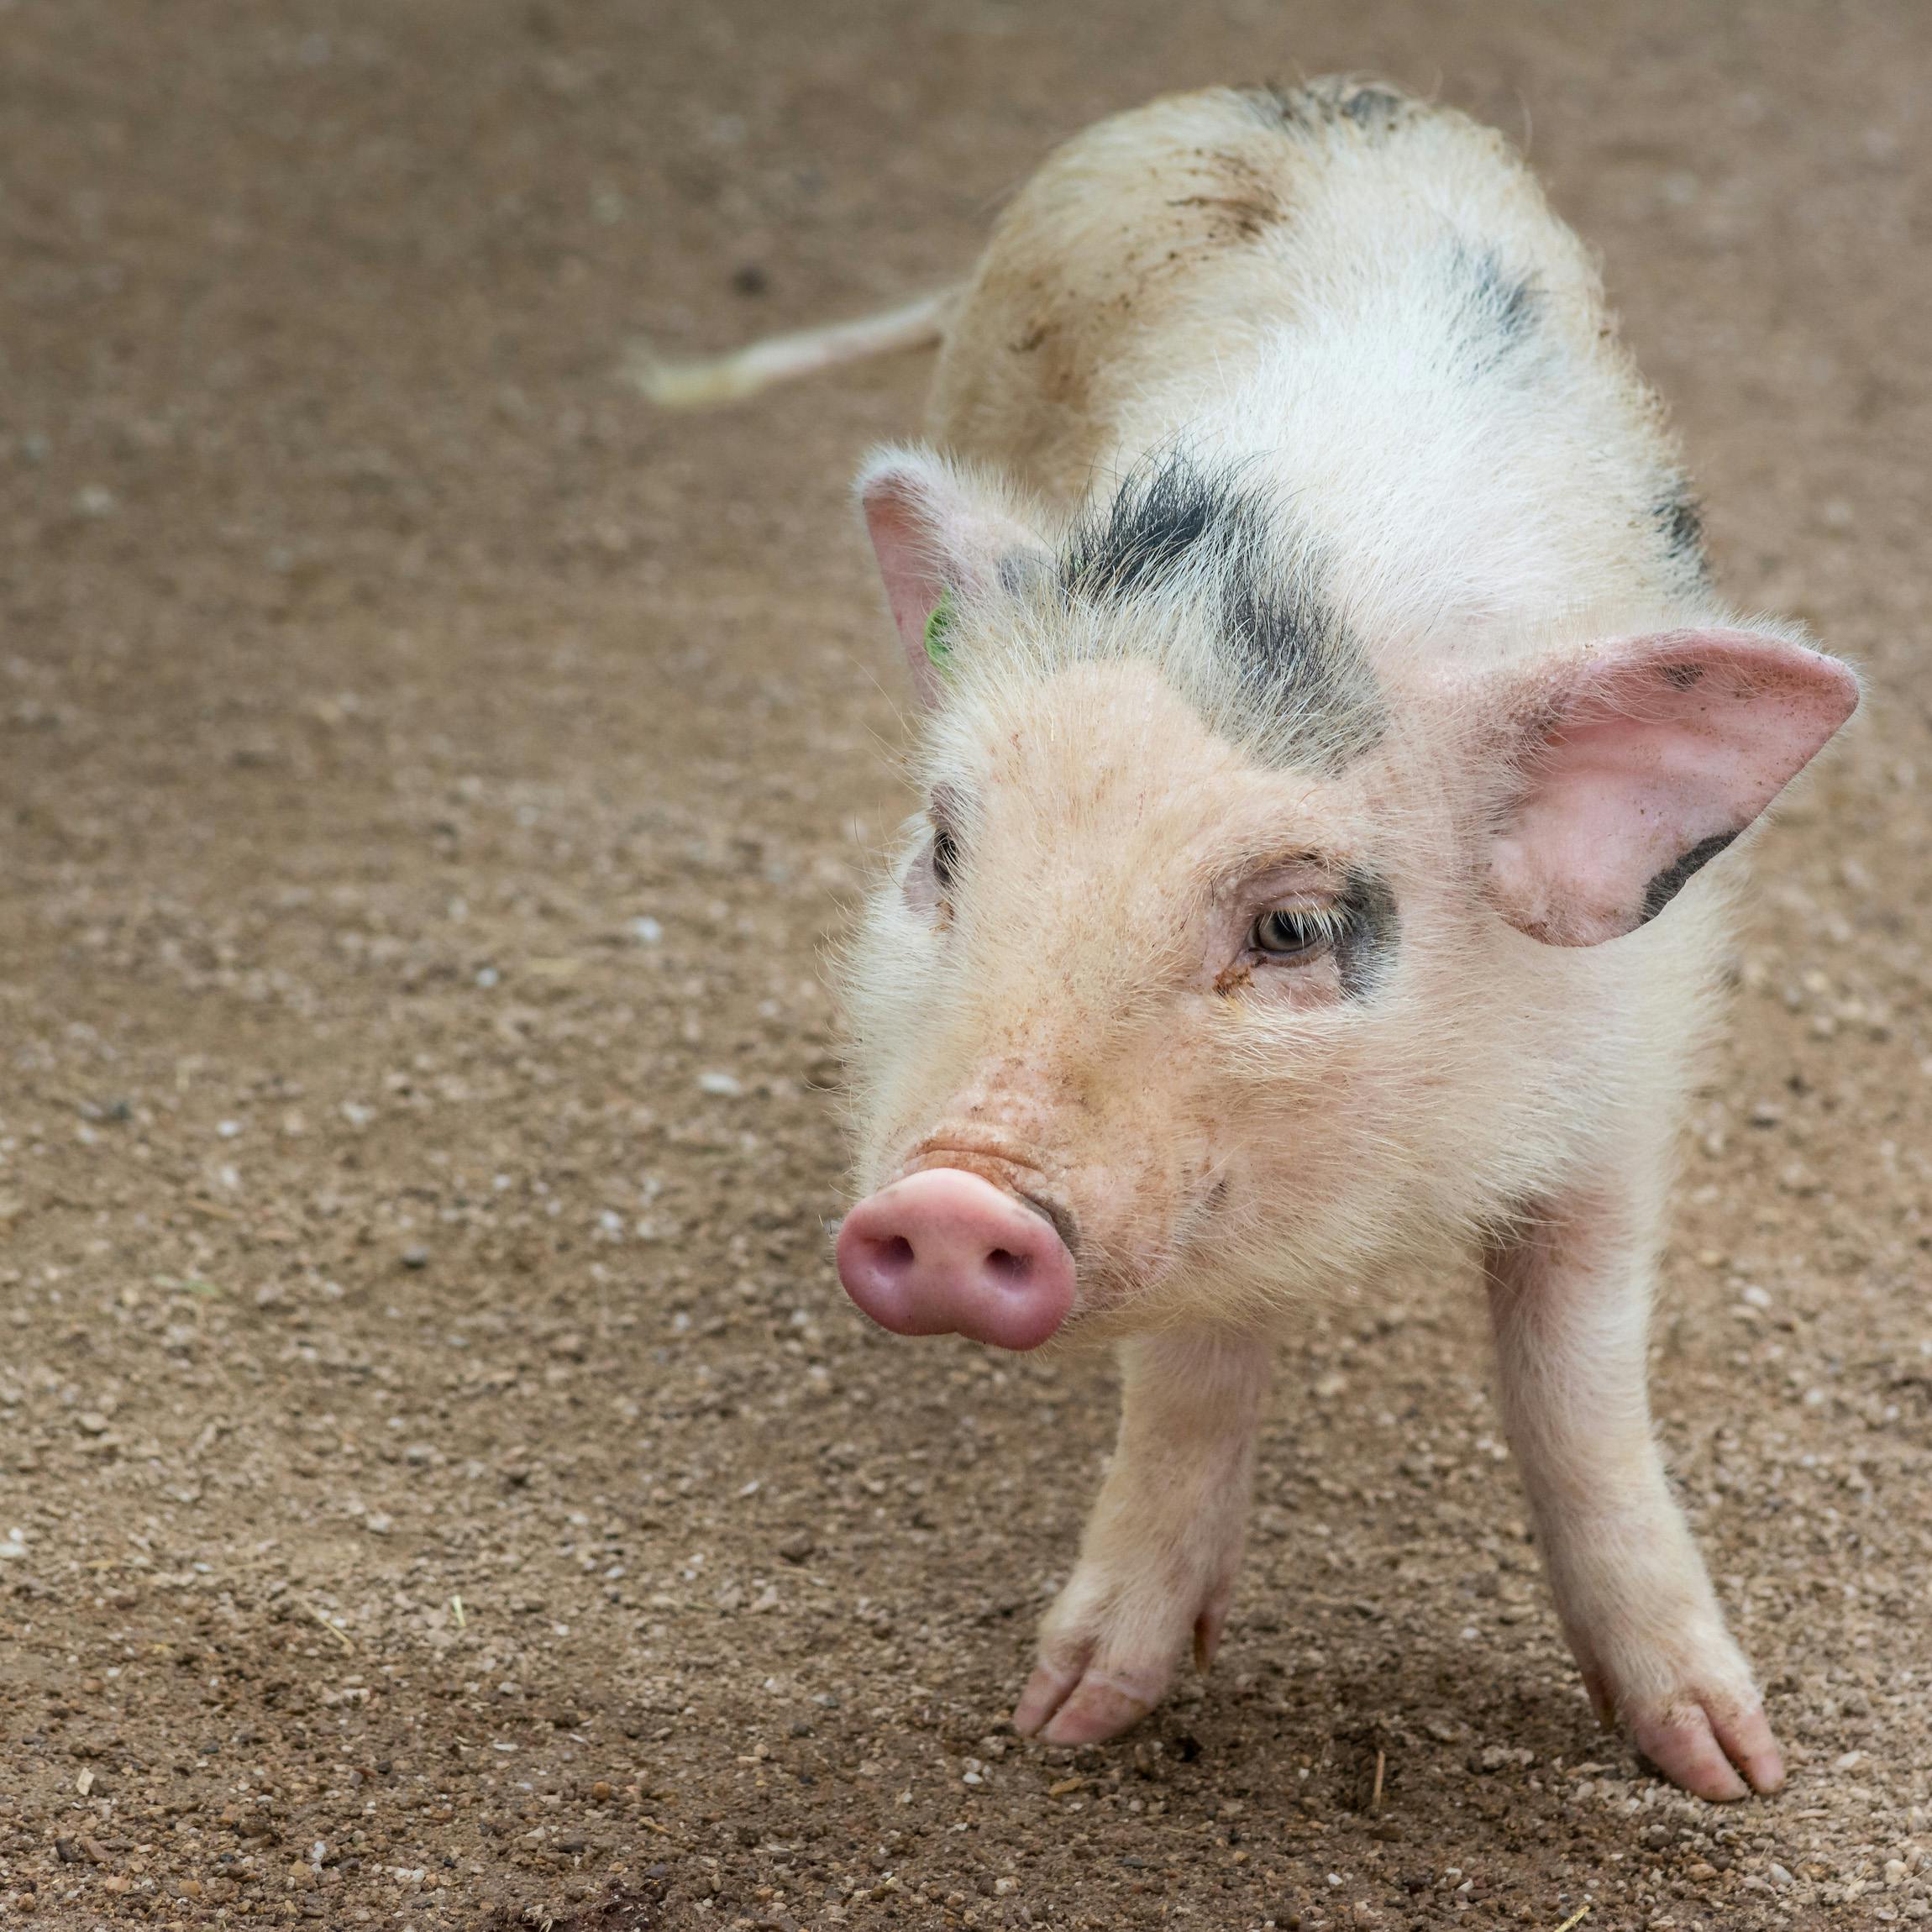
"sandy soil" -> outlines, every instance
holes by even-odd
[[[1316,4],[651,3],[4,0],[0,5],[0,1917],[45,1925],[727,1926],[1380,1926],[1799,1927],[1924,1919],[1932,1909],[1932,681],[1925,665],[1932,422],[1932,14],[1893,3]],[[1292,1340],[1263,1453],[1256,1540],[1222,1662],[1134,1736],[1074,1755],[1020,1746],[1003,1727],[1037,1609],[1067,1565],[1114,1420],[1105,1362],[1011,1360],[869,1334],[838,1294],[822,1224],[839,1210],[838,1062],[821,962],[895,797],[896,680],[843,490],[865,445],[916,424],[922,365],[883,365],[713,419],[653,418],[614,377],[635,335],[694,349],[921,291],[961,270],[1000,197],[1062,133],[1166,87],[1374,68],[1525,133],[1561,207],[1602,251],[1631,337],[1685,425],[1723,575],[1745,601],[1798,612],[1872,671],[1869,719],[1766,840],[1732,1030],[1698,1104],[1656,1336],[1657,1401],[1680,1483],[1797,1764],[1781,1798],[1715,1811],[1662,1788],[1592,1722],[1555,1630],[1492,1408],[1473,1284],[1414,1281]]]

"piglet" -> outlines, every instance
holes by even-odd
[[[1370,1298],[1391,1270],[1478,1263],[1486,1280],[1504,1413],[1563,1626],[1595,1706],[1673,1780],[1710,1800],[1779,1786],[1780,1751],[1664,1474],[1646,1404],[1646,1336],[1681,1116],[1715,1010],[1740,858],[1723,855],[1856,708],[1855,675],[1789,627],[1740,617],[1710,581],[1695,506],[1658,404],[1618,344],[1592,261],[1498,134],[1384,88],[1330,80],[1293,92],[1217,90],[1168,98],[1098,124],[1058,151],[1008,207],[969,283],[879,322],[789,340],[712,370],[711,394],[860,350],[939,341],[927,445],[877,454],[857,490],[917,701],[922,806],[868,910],[847,974],[862,1194],[837,1236],[838,1273],[858,1307],[889,1330],[1031,1349],[1058,1335],[1116,1342],[1125,1383],[1119,1443],[1070,1580],[1047,1614],[1016,1726],[1063,1745],[1110,1737],[1159,1701],[1184,1651],[1211,1660],[1234,1588],[1272,1347],[1317,1308]]]

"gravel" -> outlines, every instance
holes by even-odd
[[[0,1915],[43,1924],[654,1927],[1494,1926],[1742,1929],[1905,1924],[1932,1914],[1932,717],[1924,659],[1929,498],[1926,15],[1913,6],[1344,8],[1110,8],[514,6],[444,13],[326,0],[293,17],[72,0],[9,14],[0,486],[6,1089],[0,1143]],[[916,433],[923,365],[895,362],[703,420],[648,417],[612,377],[636,333],[686,349],[864,308],[958,274],[999,198],[1058,133],[1166,86],[1378,66],[1519,131],[1605,266],[1635,345],[1685,428],[1723,581],[1741,606],[1794,612],[1866,667],[1872,715],[1762,840],[1729,1028],[1694,1105],[1656,1324],[1656,1406],[1674,1472],[1794,1763],[1781,1798],[1715,1811],[1665,1788],[1593,1722],[1552,1619],[1494,1410],[1473,1283],[1404,1278],[1295,1327],[1267,1426],[1250,1557],[1217,1667],[1116,1745],[1056,1752],[1005,1729],[1037,1615],[1068,1566],[1114,1429],[1109,1366],[891,1341],[844,1307],[826,1255],[842,1196],[837,1031],[818,977],[873,847],[898,817],[896,671],[843,490],[866,444]]]

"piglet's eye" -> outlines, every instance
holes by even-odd
[[[1277,909],[1263,915],[1252,927],[1248,943],[1252,950],[1268,958],[1284,960],[1310,954],[1324,948],[1332,937],[1332,920],[1313,912]]]
[[[932,842],[930,862],[934,879],[942,892],[950,892],[956,884],[961,864],[961,856],[956,836],[948,825],[939,823],[935,826]]]

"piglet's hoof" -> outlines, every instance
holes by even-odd
[[[1664,1776],[1695,1795],[1712,1802],[1729,1802],[1779,1790],[1785,1782],[1785,1764],[1767,1718],[1761,1707],[1740,1708],[1714,1699],[1698,1703],[1675,1703],[1655,1711],[1626,1713],[1635,1746]]]
[[[1134,1685],[1091,1668],[1071,1677],[1043,1663],[1033,1672],[1013,1715],[1014,1728],[1022,1735],[1037,1735],[1047,1743],[1072,1746],[1098,1741],[1116,1736],[1146,1716],[1158,1701],[1166,1683]]]
[[[1124,1575],[1111,1565],[1084,1561],[1077,1569],[1042,1625],[1039,1660],[1012,1716],[1015,1730],[1058,1746],[1091,1743],[1117,1735],[1146,1716],[1166,1693],[1182,1653],[1190,1646],[1196,1669],[1205,1672],[1219,1645],[1239,1551],[1236,1541],[1230,1551],[1183,1583],[1150,1567]]]
[[[1722,1633],[1701,1661],[1637,1654],[1625,1656],[1625,1680],[1664,1681],[1667,1687],[1620,1694],[1607,1670],[1592,1660],[1584,1662],[1583,1681],[1599,1722],[1607,1731],[1625,1727],[1639,1754],[1664,1777],[1707,1802],[1725,1803],[1780,1790],[1787,1776],[1783,1759],[1743,1658]]]

